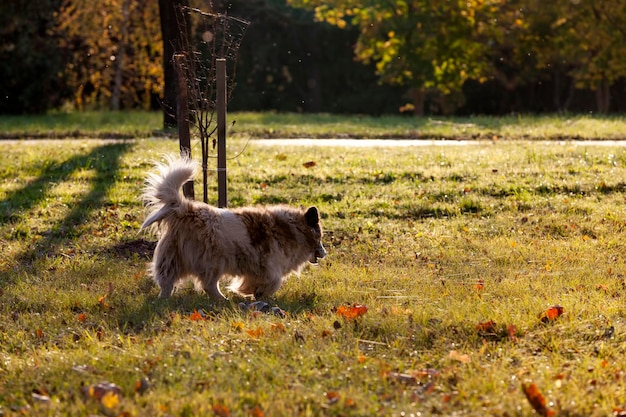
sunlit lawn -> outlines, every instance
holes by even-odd
[[[186,287],[167,300],[157,300],[158,290],[145,273],[155,237],[138,232],[144,215],[138,195],[153,160],[179,147],[174,140],[148,139],[116,143],[92,140],[0,142],[0,414],[65,416],[88,415],[135,416],[452,415],[532,416],[533,408],[522,390],[534,383],[549,409],[568,416],[608,415],[626,408],[625,208],[626,148],[500,140],[469,146],[402,148],[264,147],[238,138],[229,142],[229,205],[269,204],[317,205],[322,214],[328,258],[287,282],[270,303],[286,310],[286,317],[242,311],[234,298],[231,306],[218,306]],[[210,174],[209,201],[216,201],[215,174]],[[563,315],[550,315],[555,304],[562,307]]]

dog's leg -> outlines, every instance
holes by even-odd
[[[210,297],[218,301],[226,300],[226,297],[222,293],[219,287],[219,279],[222,274],[222,268],[210,268],[202,274],[201,279],[200,279],[202,288]]]
[[[160,292],[159,297],[164,298],[170,297],[174,289],[175,285],[181,278],[181,273],[179,265],[176,261],[176,257],[172,255],[174,253],[172,248],[160,245],[156,248],[152,267],[154,280],[160,288]]]
[[[265,298],[270,297],[276,293],[280,289],[283,280],[279,273],[269,277],[265,280],[264,284],[257,286],[254,290],[254,299],[258,300],[265,297]]]

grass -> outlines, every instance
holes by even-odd
[[[144,177],[163,152],[176,152],[176,141],[145,139],[115,142],[92,140],[7,142],[0,144],[0,369],[0,415],[219,416],[230,415],[275,416],[412,415],[529,416],[534,412],[521,387],[534,382],[550,408],[565,416],[610,415],[626,408],[625,352],[626,238],[626,148],[505,140],[477,146],[353,149],[325,147],[263,147],[250,143],[238,157],[245,140],[229,141],[229,201],[231,206],[272,203],[318,206],[322,214],[328,258],[287,281],[271,302],[287,311],[286,317],[241,311],[235,298],[230,306],[213,305],[205,296],[185,287],[168,300],[157,300],[158,291],[145,272],[155,237],[138,233],[144,214],[138,198]],[[352,320],[336,313],[355,304],[368,306],[365,314]],[[553,320],[539,318],[552,305],[561,305],[565,313]],[[215,173],[211,173],[210,201],[216,200]],[[103,382],[115,383],[119,390],[107,390]]]
[[[479,116],[460,118],[433,117],[427,118],[416,118],[408,116],[389,116],[377,117],[353,115],[349,116],[324,114],[308,115],[299,114],[238,112],[229,114],[228,119],[237,123],[229,129],[229,136],[264,138],[369,138],[470,140],[477,139],[520,140],[621,140],[626,139],[626,120],[619,116],[573,115],[558,116],[548,115],[543,116],[523,115],[500,117]],[[12,116],[0,115],[0,139],[48,138],[139,138],[172,134],[162,130],[162,114],[158,112],[131,111],[127,112],[94,112],[72,113],[54,112],[38,116]]]

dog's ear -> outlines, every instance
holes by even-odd
[[[308,208],[308,209],[305,214],[305,219],[306,221],[308,226],[314,227],[318,225],[319,223],[319,214],[317,208],[313,206],[313,207]]]

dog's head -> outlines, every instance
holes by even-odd
[[[305,213],[305,218],[307,226],[309,227],[311,232],[312,252],[311,257],[309,261],[315,265],[318,261],[318,260],[324,258],[327,253],[321,241],[323,233],[320,224],[320,220],[318,211],[316,207],[309,207]]]

